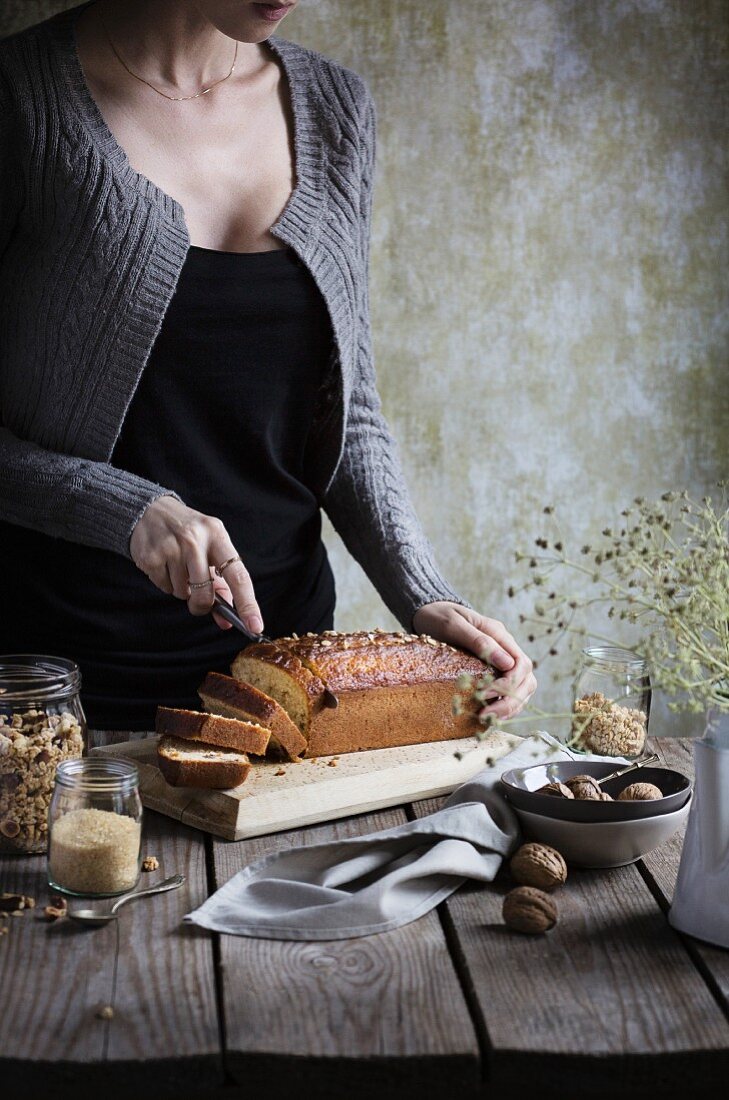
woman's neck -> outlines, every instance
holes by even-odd
[[[193,0],[96,0],[86,14],[97,23],[103,37],[108,36],[121,57],[134,73],[171,94],[183,95],[190,94],[225,75],[234,60],[235,42],[212,25],[199,10]],[[235,73],[242,77],[260,68],[262,51],[257,43],[239,42]]]

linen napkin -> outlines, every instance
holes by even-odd
[[[424,818],[359,837],[287,849],[262,858],[244,868],[183,920],[219,932],[274,939],[316,941],[364,936],[395,929],[424,915],[457,889],[465,880],[492,881],[502,860],[514,850],[519,836],[518,819],[498,789],[499,776],[511,768],[531,766],[541,762],[571,759],[575,756],[547,732],[538,731],[509,753],[454,790],[440,810]],[[591,756],[584,759],[600,760],[609,758]]]

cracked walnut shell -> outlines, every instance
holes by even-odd
[[[622,790],[618,796],[618,800],[624,801],[631,800],[651,800],[658,799],[663,797],[663,793],[658,787],[653,784],[644,782],[637,782],[631,784]]]
[[[602,800],[602,790],[595,778],[587,775],[577,775],[565,781],[565,785],[569,787],[575,799],[580,800]]]
[[[553,900],[543,891],[527,886],[519,886],[508,893],[504,899],[502,909],[503,918],[506,925],[514,930],[528,934],[538,934],[543,933],[554,927],[557,921],[557,908]]]
[[[565,860],[557,850],[547,845],[532,842],[522,845],[512,857],[510,863],[510,871],[513,878],[522,885],[549,891],[565,883],[567,876],[567,868]]]
[[[545,785],[538,789],[536,793],[541,793],[555,797],[570,798],[574,798],[572,791],[564,784],[558,781],[556,781]]]

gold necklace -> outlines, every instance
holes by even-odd
[[[149,87],[160,95],[169,100],[174,101],[185,101],[194,99],[206,94],[219,84],[225,81],[233,74],[236,64],[238,48],[238,43],[236,40],[233,63],[229,71],[226,75],[207,87],[190,96],[183,96],[179,97],[171,96],[157,88],[148,81],[135,73],[128,67],[118,52],[112,41],[105,23],[103,23],[104,29],[110,46],[117,59],[127,72],[134,78]]]

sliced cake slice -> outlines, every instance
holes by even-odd
[[[207,673],[205,679],[197,691],[207,711],[240,720],[259,724],[271,730],[269,748],[280,749],[289,760],[297,760],[306,749],[306,740],[294,722],[276,700],[251,684],[243,682],[233,677],[212,671]]]
[[[239,653],[232,663],[231,671],[234,678],[252,685],[275,700],[288,714],[306,739],[314,716],[322,709],[325,684],[293,654],[274,642],[253,642]]]
[[[172,736],[161,736],[157,749],[158,766],[167,783],[173,786],[212,789],[230,789],[238,786],[246,780],[251,768],[251,762],[243,752],[202,743],[195,743]]]
[[[190,710],[157,706],[155,730],[160,735],[169,735],[191,741],[199,742],[261,756],[265,755],[270,740],[271,730],[260,724],[212,714],[204,711],[200,712]]]

